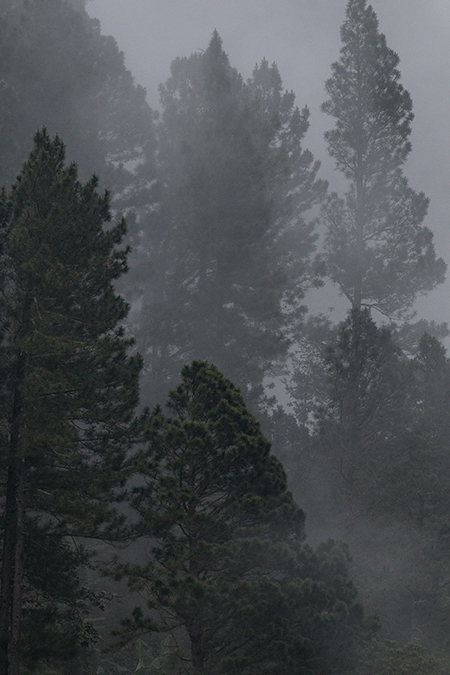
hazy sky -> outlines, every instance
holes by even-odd
[[[295,90],[299,106],[307,104],[311,111],[311,125],[305,143],[322,162],[322,176],[336,183],[323,140],[323,132],[333,122],[319,111],[324,98],[324,83],[330,74],[330,64],[338,58],[340,43],[339,28],[344,18],[346,0],[89,0],[87,7],[89,13],[100,20],[103,33],[112,34],[125,54],[126,63],[138,82],[147,88],[149,104],[158,107],[158,84],[168,79],[171,59],[206,47],[214,27],[218,30],[231,63],[247,78],[255,64],[264,57],[277,63],[286,88]],[[399,53],[403,85],[410,91],[414,103],[413,152],[406,169],[413,188],[426,193],[432,199],[427,224],[434,232],[437,251],[450,266],[450,0],[373,0],[372,4],[379,18],[380,30],[386,34],[388,45]],[[450,281],[419,304],[420,316],[450,323]]]

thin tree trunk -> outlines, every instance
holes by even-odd
[[[22,459],[20,463],[18,479],[16,505],[16,537],[14,563],[14,572],[12,588],[11,621],[11,642],[9,658],[9,675],[20,675],[21,628],[22,618],[23,581],[24,571],[24,554],[25,536],[24,527],[25,505],[25,497],[27,478],[27,465],[26,460]]]
[[[8,675],[9,665],[9,656],[10,634],[12,601],[13,593],[14,569],[15,551],[17,527],[16,526],[16,495],[17,479],[16,462],[10,459],[8,471],[6,502],[4,520],[4,536],[2,556],[1,579],[0,610],[0,675]]]
[[[355,222],[356,230],[355,234],[356,244],[356,256],[354,274],[354,286],[353,309],[361,310],[363,295],[363,285],[364,251],[365,247],[364,238],[365,224],[364,201],[364,170],[363,137],[364,135],[362,125],[364,104],[363,95],[364,74],[361,70],[361,61],[358,65],[358,121],[361,125],[359,132],[359,137],[356,148],[356,176],[355,174],[356,204]]]
[[[20,457],[20,436],[24,399],[23,387],[26,357],[22,354],[18,358],[16,370],[16,385],[13,398],[13,408],[10,426],[10,431],[4,524],[4,537],[0,578],[1,583],[0,600],[0,675],[19,675],[19,647],[22,606],[22,586],[24,559],[24,500],[27,469],[25,459]],[[12,650],[12,641],[15,642]]]
[[[2,589],[1,593],[0,626],[1,646],[0,655],[0,675],[19,675],[21,622],[22,610],[22,595],[24,560],[24,503],[27,475],[27,468],[24,460],[19,461],[15,458],[11,461],[8,477],[4,542],[1,577]]]
[[[361,311],[362,303],[362,297],[364,254],[364,198],[363,175],[363,167],[362,152],[358,150],[357,162],[356,185],[356,255],[354,275],[354,291],[353,308]]]
[[[190,627],[189,628],[189,634],[191,645],[191,655],[194,675],[204,675],[204,668],[205,656],[203,646],[203,637],[202,624],[200,618],[194,618]]]

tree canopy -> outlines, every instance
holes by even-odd
[[[86,180],[94,173],[100,176],[104,185],[113,190],[116,201],[131,189],[132,177],[128,163],[142,160],[153,145],[152,121],[153,115],[145,100],[145,89],[135,84],[131,73],[125,68],[124,57],[113,38],[102,35],[98,21],[91,19],[78,3],[70,3],[63,0],[35,0],[25,3],[12,3],[8,0],[1,15],[0,26],[0,99],[3,116],[3,130],[0,142],[1,165],[0,170],[0,185],[8,185],[12,183],[28,153],[28,143],[36,129],[45,125],[51,135],[57,134],[64,139],[70,155],[79,167],[81,177]]]
[[[126,633],[158,631],[175,635],[187,673],[253,673],[257,667],[259,673],[326,673],[331,668],[341,669],[350,657],[353,645],[363,632],[362,611],[356,600],[356,592],[348,576],[347,550],[331,541],[315,551],[304,545],[303,514],[291,497],[281,463],[270,452],[270,447],[237,390],[214,366],[198,361],[183,369],[181,384],[168,396],[168,416],[158,407],[149,418],[147,430],[148,449],[141,453],[137,466],[143,485],[134,489],[131,503],[140,517],[135,531],[149,540],[151,554],[145,563],[118,566],[117,576],[127,575],[131,589],[145,596],[147,607],[137,607],[126,625]]]
[[[157,198],[141,217],[136,238],[136,323],[134,328],[141,351],[146,356],[153,395],[164,396],[183,363],[195,357],[213,361],[256,402],[262,398],[262,381],[286,350],[290,316],[301,309],[304,292],[314,277],[310,257],[314,247],[313,223],[304,221],[304,214],[322,198],[326,185],[317,178],[318,164],[300,144],[308,127],[308,111],[295,108],[293,93],[284,92],[277,67],[262,61],[247,84],[230,64],[219,35],[215,32],[206,51],[173,61],[169,80],[160,89],[162,113],[158,129]]]
[[[325,134],[329,152],[337,167],[349,182],[349,190],[343,199],[332,193],[323,208],[322,217],[327,226],[324,257],[328,275],[355,308],[372,307],[392,319],[407,314],[418,295],[428,292],[444,280],[446,265],[435,253],[432,233],[423,223],[429,202],[424,194],[415,192],[409,185],[402,168],[411,148],[409,139],[413,117],[411,97],[400,83],[399,56],[386,45],[385,36],[379,32],[377,16],[366,0],[349,0],[346,11],[346,19],[341,29],[342,46],[340,59],[332,65],[332,77],[325,83],[329,98],[321,108],[335,119],[335,127]]]
[[[335,122],[325,136],[331,157],[349,186],[343,197],[328,193],[313,155],[304,148],[310,111],[296,107],[294,92],[285,91],[278,67],[263,58],[246,81],[231,64],[216,30],[206,50],[173,60],[169,80],[160,87],[161,113],[152,113],[116,45],[85,12],[85,0],[0,0],[0,105],[2,116],[0,183],[15,185],[0,192],[0,675],[73,675],[148,672],[297,675],[446,672],[447,662],[408,642],[448,654],[450,367],[442,338],[446,328],[423,321],[398,327],[393,321],[410,319],[415,299],[441,282],[446,272],[425,222],[428,199],[411,188],[403,172],[411,149],[412,101],[400,81],[399,60],[379,30],[376,14],[366,0],[349,0],[342,32],[342,51],[326,84],[324,110]],[[308,288],[319,285],[326,273],[352,305],[348,317],[337,326],[324,315],[305,318]],[[106,572],[123,581],[117,594],[112,579],[99,578],[94,550],[101,540],[126,540],[134,542]],[[139,597],[141,602],[123,625],[124,651],[104,653],[104,637]],[[364,604],[383,619],[382,637],[373,641],[348,570],[358,580]],[[126,213],[133,252],[125,245],[126,222],[112,223],[109,194],[99,191],[100,182],[113,188],[112,205]],[[135,348],[144,352],[143,403],[169,402],[136,418],[141,360]],[[331,536],[345,539],[352,547],[330,540],[313,548],[305,542],[304,515],[289,490],[306,510],[314,543]],[[260,417],[286,467],[288,477],[250,410]],[[295,416],[290,414],[279,378],[285,374]],[[66,165],[63,137],[76,164]],[[28,160],[28,137],[39,127]],[[97,648],[95,626],[105,626]]]
[[[85,594],[76,587],[76,568],[87,559],[82,547],[72,552],[66,537],[113,537],[116,517],[113,505],[116,490],[124,480],[124,460],[136,437],[134,410],[138,401],[138,379],[142,359],[126,354],[133,341],[124,337],[121,325],[129,307],[115,291],[113,282],[126,271],[127,250],[118,248],[125,232],[124,220],[111,227],[108,195],[98,194],[96,177],[84,184],[78,182],[76,164],[65,165],[65,148],[60,138],[51,139],[45,129],[36,133],[33,150],[10,192],[3,191],[0,202],[1,286],[0,316],[3,334],[1,349],[2,376],[1,395],[3,530],[0,627],[1,639],[1,672],[16,675],[29,657],[43,649],[32,638],[26,646],[22,639],[22,626],[29,609],[42,620],[44,633],[53,618],[57,634],[65,645],[61,631],[68,629],[63,619],[64,605],[83,600]],[[52,582],[35,567],[49,543],[47,567],[60,572]],[[65,577],[64,564],[68,565],[73,577]]]

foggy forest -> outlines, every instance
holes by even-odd
[[[450,671],[450,364],[445,304],[432,299],[446,287],[447,259],[445,243],[445,200],[435,206],[425,190],[431,169],[409,170],[415,142],[414,90],[403,81],[401,55],[369,0],[342,0],[329,11],[336,44],[323,79],[308,61],[296,65],[320,96],[320,115],[285,80],[280,66],[264,52],[238,67],[218,25],[206,28],[202,44],[171,54],[166,64],[147,63],[150,81],[166,72],[152,92],[140,84],[119,44],[95,16],[95,0],[0,0],[0,337],[0,675],[448,675]],[[448,195],[448,174],[432,192]],[[440,132],[442,154],[448,156],[448,139]],[[301,0],[295,17],[313,6]],[[314,150],[320,135],[326,159]]]

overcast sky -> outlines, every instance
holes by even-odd
[[[340,43],[339,29],[345,14],[346,0],[89,0],[87,7],[89,13],[100,20],[103,33],[113,35],[125,54],[126,63],[138,82],[146,88],[150,106],[159,107],[157,85],[168,78],[171,60],[177,56],[187,56],[194,51],[206,48],[213,29],[218,30],[232,65],[246,77],[250,75],[254,64],[264,57],[277,63],[286,88],[295,90],[298,106],[308,105],[311,111],[311,126],[305,143],[322,162],[322,176],[336,183],[323,140],[323,132],[333,122],[319,111],[324,98],[324,83],[330,74],[330,64],[338,58]],[[415,116],[412,139],[413,152],[406,168],[413,189],[424,192],[432,199],[427,224],[434,231],[437,251],[450,266],[450,0],[371,0],[379,19],[380,30],[386,34],[388,45],[399,54],[403,85],[408,89],[413,99]],[[419,304],[420,317],[450,322],[450,281]]]

